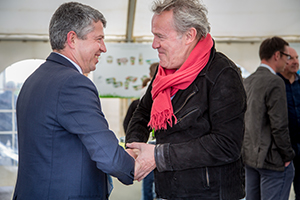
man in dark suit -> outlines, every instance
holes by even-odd
[[[83,74],[94,70],[100,54],[106,52],[103,29],[106,25],[106,20],[100,12],[88,6],[72,2],[61,5],[54,14],[50,22],[50,41],[53,51],[47,59],[24,83],[17,101],[17,113],[19,148],[19,167],[17,180],[13,200],[44,200],[77,199],[102,200],[107,199],[110,191],[107,174],[117,177],[124,184],[132,184],[134,177],[134,159],[122,147],[118,145],[118,141],[113,132],[109,130],[107,122],[102,112],[97,90],[94,84]]]

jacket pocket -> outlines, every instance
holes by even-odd
[[[178,197],[186,198],[191,196],[200,197],[197,199],[218,199],[219,194],[218,190],[220,189],[220,183],[217,178],[218,178],[219,173],[213,169],[209,167],[202,167],[198,168],[180,171],[176,171],[173,176],[171,180],[172,180],[171,190],[167,188],[165,189],[170,191],[168,192],[176,195]]]
[[[273,142],[271,149],[268,151],[265,161],[268,165],[274,166],[275,168],[279,168],[284,166],[284,162],[279,152],[279,150],[275,145]]]

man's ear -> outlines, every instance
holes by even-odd
[[[192,43],[193,41],[197,40],[197,30],[193,27],[189,29],[185,34],[186,40],[186,44]]]
[[[67,38],[67,45],[71,48],[75,48],[76,41],[77,39],[77,35],[74,31],[70,31],[69,33],[68,31]]]
[[[279,60],[281,56],[280,51],[277,51],[273,54],[275,61]]]

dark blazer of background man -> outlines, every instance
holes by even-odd
[[[83,73],[87,73],[95,69],[99,57],[102,52],[107,52],[103,40],[104,36],[103,32],[106,22],[102,14],[93,8],[77,3],[67,3],[60,6],[53,16],[50,23],[50,40],[53,51],[44,63],[27,79],[22,88],[17,103],[18,138],[19,144],[19,167],[17,181],[13,199],[24,200],[52,200],[83,199],[88,200],[108,199],[109,187],[107,174],[117,177],[123,184],[132,184],[134,176],[134,160],[123,148],[118,145],[118,141],[113,132],[108,129],[108,124],[102,112],[96,87]]]

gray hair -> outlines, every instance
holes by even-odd
[[[160,14],[165,11],[173,10],[174,24],[175,29],[178,33],[182,34],[189,30],[190,28],[194,27],[197,31],[197,38],[205,37],[210,31],[210,25],[207,18],[207,11],[206,7],[199,2],[199,0],[156,0],[153,5],[152,10],[155,14]]]
[[[104,27],[106,27],[106,20],[102,14],[97,10],[89,6],[85,5],[75,2],[69,2],[63,4],[56,10],[51,19],[49,27],[49,33],[50,43],[53,50],[60,50],[64,49],[66,40],[67,40],[67,35],[70,31],[74,31],[80,39],[86,39],[87,34],[94,30],[93,22],[101,21]]]

